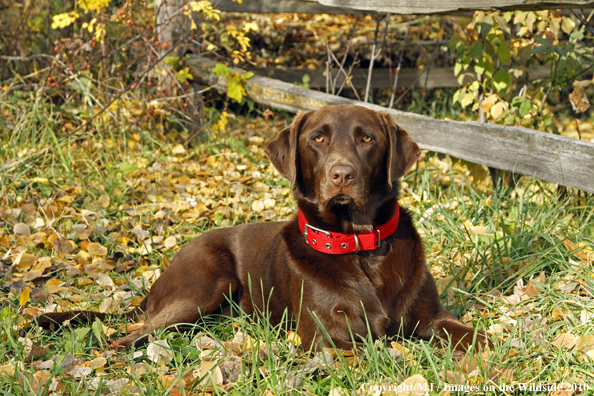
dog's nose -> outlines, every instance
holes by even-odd
[[[332,181],[336,186],[340,186],[344,187],[348,186],[353,182],[354,178],[354,169],[349,165],[334,165],[330,170],[330,177]]]

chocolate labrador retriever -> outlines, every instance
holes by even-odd
[[[150,332],[170,325],[195,322],[202,316],[228,309],[228,300],[235,300],[246,313],[267,312],[272,323],[280,323],[285,311],[298,323],[298,331],[306,348],[334,345],[342,349],[350,349],[361,343],[361,337],[393,336],[397,334],[447,338],[458,348],[489,343],[484,334],[462,324],[442,307],[434,280],[425,265],[424,247],[408,212],[397,204],[398,180],[416,161],[420,151],[416,143],[388,115],[357,106],[330,106],[299,115],[266,147],[266,153],[277,170],[291,182],[298,207],[298,215],[289,221],[249,224],[209,231],[191,241],[178,252],[170,266],[154,284],[141,305],[146,321],[140,329],[114,342],[112,347],[123,347],[144,342]],[[61,322],[73,313],[47,314],[38,320],[46,328],[51,321]],[[323,335],[319,325],[324,327],[330,339]]]

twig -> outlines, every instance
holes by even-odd
[[[341,70],[343,68],[347,58],[352,42],[355,33],[359,15],[357,14],[353,25],[347,46],[347,47],[343,56],[342,63],[341,61],[340,66]],[[334,79],[333,91],[334,93],[336,83],[337,79]]]
[[[392,92],[389,105],[388,108],[392,108],[394,104],[394,101],[398,82],[399,72],[401,68],[404,52],[408,38],[411,24],[411,18],[409,18],[408,26],[404,41],[403,42],[400,54],[399,61],[398,65],[395,71],[395,75],[394,82],[392,88]]]
[[[395,101],[394,105],[398,104],[405,94],[409,92],[414,87],[416,83],[423,75],[424,74],[429,72],[430,66],[432,63],[434,59],[434,57],[437,51],[434,51],[427,68],[423,69],[421,73],[419,73],[419,74],[412,83],[402,95]]]
[[[586,20],[584,20],[582,16],[581,16],[572,9],[571,8],[571,12],[579,19],[583,26],[587,28],[590,32],[590,33],[594,35],[594,28],[590,26]]]
[[[80,85],[85,92],[98,106],[102,108],[101,102],[92,95],[85,85],[79,80],[77,75],[69,70],[67,66],[54,56],[54,61],[60,65],[70,76],[73,79]],[[105,107],[105,112],[111,116],[111,117],[118,126],[123,127],[113,114]]]
[[[353,63],[350,65],[348,73],[346,74],[350,76],[354,67],[355,66],[359,63],[357,59],[359,53],[357,52],[354,57]],[[344,86],[349,80],[345,79],[342,83],[340,88],[336,94],[336,96],[339,96]],[[360,97],[355,87],[351,84],[349,84],[356,96],[359,101],[361,101]]]
[[[352,66],[350,70],[349,68],[349,73],[347,74],[341,64],[340,65],[334,54],[330,51],[330,54],[339,67],[339,69],[338,73],[342,72],[345,78],[344,82],[343,80],[343,85],[341,85],[341,89],[342,91],[342,87],[347,80],[349,80],[350,73],[352,70]],[[356,95],[358,99],[359,100],[361,99],[360,98],[356,90],[352,85],[353,84],[349,84],[352,88]],[[333,93],[334,95],[334,89],[335,83],[332,88]],[[337,78],[333,80],[336,82]]]
[[[181,99],[187,98],[210,91],[213,87],[208,87],[202,90],[189,93],[184,95],[172,97],[168,97],[155,99],[152,101],[161,102],[172,100]]]
[[[330,52],[328,41],[326,41],[327,57],[328,59],[326,63],[326,93],[331,93],[329,89],[332,89],[332,94],[334,94],[334,85],[332,81],[333,77],[332,76],[332,65],[331,50]]]
[[[381,44],[376,54],[376,51],[379,28],[381,21],[381,17],[379,14],[377,19],[376,26],[374,41],[370,62],[367,82],[364,101],[366,102],[368,101],[372,75],[374,62],[377,57],[381,54],[382,48],[386,39],[388,30],[389,18],[390,14],[388,13],[386,17],[386,25],[384,35]]]
[[[427,67],[427,72],[425,75],[425,81],[424,85],[423,90],[421,105],[421,109],[424,104],[427,88],[429,73],[430,75],[430,70],[432,66],[433,60],[435,56],[438,51],[439,47],[437,43],[438,41],[438,36],[436,36],[435,41],[435,49],[433,53],[430,61]]]
[[[0,165],[0,171],[4,172],[8,172],[18,167],[22,167],[27,163],[35,160],[46,154],[49,150],[54,148],[62,143],[71,137],[76,133],[88,125],[95,119],[109,108],[113,103],[119,99],[126,93],[134,87],[160,62],[168,56],[185,40],[194,33],[190,30],[183,36],[174,45],[146,70],[131,84],[110,101],[106,106],[104,106],[90,118],[85,122],[60,139],[56,145],[49,146],[42,150],[19,160],[11,160]],[[82,138],[82,136],[75,139],[75,141]]]

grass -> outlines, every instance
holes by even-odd
[[[2,300],[0,316],[0,394],[15,395],[52,393],[94,395],[105,393],[150,395],[165,394],[201,394],[214,376],[199,371],[210,364],[225,368],[237,356],[241,374],[230,387],[207,386],[208,393],[257,394],[371,394],[370,386],[398,384],[416,374],[425,378],[435,395],[448,389],[473,394],[502,395],[504,386],[514,386],[513,394],[550,393],[519,389],[520,384],[584,383],[594,387],[588,336],[594,336],[590,316],[594,311],[593,280],[594,202],[591,196],[574,194],[561,201],[554,185],[523,178],[512,193],[495,192],[484,178],[474,179],[465,163],[427,153],[415,171],[403,178],[402,203],[412,212],[425,241],[428,267],[438,282],[444,303],[456,316],[480,329],[494,331],[495,350],[487,353],[472,351],[467,355],[419,339],[365,340],[366,348],[356,353],[330,351],[315,356],[293,346],[281,326],[271,326],[264,317],[208,318],[180,329],[159,330],[154,340],[166,340],[172,358],[162,366],[152,361],[147,347],[111,355],[106,340],[123,334],[117,314],[107,322],[84,325],[47,333],[33,327],[31,318],[47,305],[101,309],[119,293],[123,301],[114,311],[121,312],[157,277],[181,246],[196,235],[215,227],[286,218],[295,209],[288,184],[271,167],[263,154],[264,143],[282,128],[282,122],[246,117],[232,122],[223,135],[192,148],[176,149],[177,144],[141,128],[132,132],[99,123],[78,140],[63,138],[64,117],[48,104],[34,100],[16,106],[12,101],[1,104],[16,120],[9,131],[4,124],[0,152],[3,164],[53,145],[45,156],[0,171],[0,269]],[[512,304],[506,299],[542,273],[545,277],[524,300]],[[195,347],[196,338],[207,336],[222,346],[209,364],[208,349]],[[39,228],[31,227],[31,236],[15,236],[13,227],[18,223],[34,224],[41,218]],[[27,282],[26,275],[46,260],[52,263],[39,277]],[[36,256],[31,266],[13,265],[20,251]],[[107,254],[83,255],[92,250],[85,241],[96,242],[107,249]],[[28,345],[42,348],[48,353],[32,363]],[[552,345],[558,336],[575,337],[567,348]],[[230,343],[240,332],[256,342]],[[136,227],[149,233],[151,244],[144,239],[131,232]],[[175,246],[168,248],[156,240],[175,236]],[[54,237],[74,243],[72,251],[64,250]],[[132,259],[133,268],[118,273],[117,266]],[[23,291],[30,290],[32,298],[22,303]],[[49,294],[52,281],[63,290]],[[110,287],[99,274],[107,274],[114,286]],[[72,369],[90,368],[84,377]],[[45,370],[37,366],[52,359]],[[77,234],[83,225],[88,234]]]

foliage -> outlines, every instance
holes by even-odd
[[[443,300],[457,316],[479,328],[492,331],[496,350],[464,355],[420,339],[364,340],[365,347],[357,352],[328,350],[312,355],[300,348],[299,333],[288,333],[280,326],[273,327],[262,317],[208,318],[183,330],[158,331],[150,344],[128,351],[110,351],[105,340],[127,334],[140,323],[124,323],[118,314],[138,304],[144,292],[169,264],[174,254],[190,239],[212,228],[252,222],[286,219],[295,210],[290,187],[265,158],[263,151],[266,142],[285,126],[282,120],[234,117],[216,139],[190,149],[143,135],[137,140],[120,131],[94,130],[80,141],[71,141],[52,152],[40,166],[28,166],[0,178],[0,290],[4,307],[0,311],[0,389],[7,394],[43,393],[80,394],[116,393],[134,395],[223,393],[248,394],[299,392],[334,395],[358,390],[365,395],[371,385],[394,386],[412,380],[434,384],[441,392],[444,383],[468,387],[466,394],[501,394],[469,390],[472,385],[535,383],[590,383],[593,298],[589,292],[593,288],[594,230],[590,219],[594,205],[591,199],[576,197],[561,203],[550,184],[524,179],[510,197],[493,191],[486,179],[473,176],[463,164],[424,153],[415,172],[403,179],[401,204],[410,210],[425,241],[429,270],[436,279]],[[76,307],[116,313],[107,320],[46,333],[34,326],[33,317],[46,310],[64,310]],[[48,122],[39,136],[27,132],[39,125],[31,122],[18,126],[14,141],[2,140],[0,149],[17,153],[54,144],[58,119],[29,107],[28,112]]]
[[[519,125],[542,130],[556,131],[553,114],[545,105],[552,95],[559,95],[567,85],[591,68],[594,57],[592,49],[584,44],[584,26],[575,31],[575,24],[571,18],[561,16],[555,11],[528,12],[522,11],[500,13],[477,12],[471,22],[450,39],[450,50],[456,54],[455,73],[461,83],[467,75],[479,77],[456,92],[453,99],[464,107],[471,106],[473,111],[479,111],[495,122],[507,125]],[[551,70],[549,78],[530,81],[530,66],[547,65]],[[520,26],[519,30],[515,32],[515,26]]]
[[[251,78],[255,74],[252,72],[247,72],[240,74],[234,72],[229,68],[222,64],[218,64],[214,67],[213,72],[218,76],[224,75],[227,80],[228,84],[228,88],[227,93],[228,97],[237,101],[238,102],[242,101],[243,97],[246,93],[244,83],[247,79]]]

